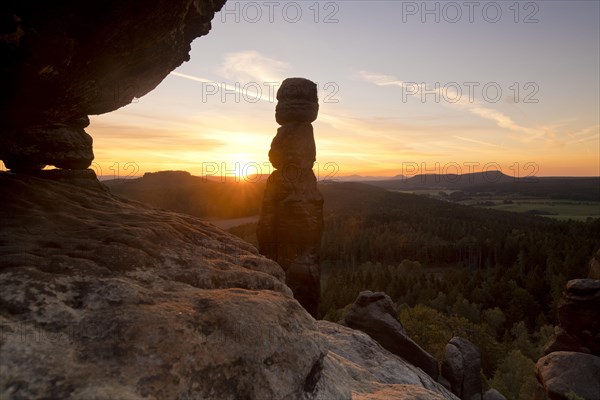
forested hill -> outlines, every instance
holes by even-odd
[[[325,210],[326,228],[323,240],[322,259],[327,263],[353,265],[365,262],[398,263],[405,259],[415,260],[424,264],[441,265],[448,264],[468,266],[474,268],[492,267],[497,265],[511,266],[519,259],[527,264],[527,268],[545,270],[549,260],[561,262],[564,273],[569,277],[581,274],[600,237],[600,220],[587,223],[565,222],[521,214],[464,206],[415,195],[393,192],[359,183],[338,183],[325,185],[320,188],[325,198]]]
[[[135,179],[104,181],[113,193],[158,207],[188,214],[198,217],[229,218],[236,218],[259,214],[259,212],[265,186],[263,181],[256,182],[239,179],[230,176],[223,180],[216,178],[211,180],[204,177],[193,176],[187,171],[161,171],[153,173],[146,173],[143,177]]]
[[[449,338],[456,335],[468,338],[483,351],[483,370],[487,384],[500,390],[511,399],[531,399],[535,390],[534,365],[553,330],[557,305],[567,279],[585,276],[589,260],[600,245],[600,219],[591,219],[587,222],[559,221],[542,217],[460,205],[416,195],[393,192],[359,183],[341,183],[320,186],[325,198],[325,228],[321,252],[323,272],[320,312],[326,319],[337,320],[361,290],[385,291],[397,305],[404,326],[410,336],[431,353],[441,355]]]

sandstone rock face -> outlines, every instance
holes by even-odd
[[[30,171],[40,169],[47,165],[53,165],[59,168],[74,169],[85,169],[89,167],[94,158],[92,147],[93,140],[91,136],[85,132],[84,128],[89,124],[88,116],[79,121],[79,127],[76,123],[66,124],[58,124],[28,128],[5,140],[1,152],[1,156],[7,168],[13,171]]]
[[[557,351],[574,351],[588,353],[600,356],[600,280],[586,279],[576,279],[568,282],[561,301],[558,306],[558,317],[559,325],[556,329],[556,335],[546,347],[545,354]]]
[[[209,32],[214,13],[221,8],[226,0],[158,0],[150,2],[109,2],[97,0],[81,1],[42,2],[31,0],[21,0],[2,4],[2,31],[0,38],[0,158],[18,170],[38,168],[45,164],[65,168],[88,168],[92,154],[91,139],[77,121],[86,120],[88,115],[105,113],[117,109],[146,94],[153,89],[174,69],[189,59],[190,44],[194,38],[205,35]]]
[[[455,337],[450,340],[445,349],[444,358],[441,364],[441,375],[449,382],[452,392],[464,400],[482,400],[481,367],[481,352],[473,343],[463,338]]]
[[[316,119],[318,110],[317,89],[316,84],[303,78],[289,78],[283,82],[277,93],[276,121],[282,124],[271,144],[269,159],[276,170],[269,177],[265,191],[257,233],[261,254],[277,262],[286,272],[286,283],[292,289],[294,296],[307,311],[316,317],[320,292],[320,278],[319,255],[323,225],[323,198],[317,189],[316,178],[312,170],[316,155],[316,150],[311,122]]]
[[[290,289],[284,284],[285,272],[274,262],[259,255],[254,247],[196,218],[153,208],[113,196],[94,179],[93,171],[43,171],[38,176],[0,173],[0,194],[4,202],[0,212],[0,385],[0,398],[8,400],[54,398],[89,399],[290,399],[324,400],[457,399],[425,373],[382,348],[366,334],[329,322],[314,320],[293,298]]]
[[[382,292],[365,291],[360,293],[350,309],[345,316],[342,323],[349,327],[365,332],[390,352],[399,356],[414,365],[420,368],[435,380],[438,376],[438,363],[436,359],[424,350],[407,335],[399,320],[397,313],[389,296]]]
[[[545,356],[540,359],[536,365],[536,371],[538,380],[544,388],[547,399],[554,400],[565,400],[571,398],[569,394],[574,394],[585,400],[600,400],[600,357],[589,354],[574,352],[566,352],[558,351]]]
[[[424,399],[458,399],[454,395],[421,370],[383,348],[367,334],[327,321],[318,321],[319,332],[326,338],[329,345],[329,351],[325,359],[322,374],[322,379],[317,386],[318,391],[324,400],[340,399],[367,400]],[[344,397],[335,396],[335,393],[343,393]],[[332,387],[337,391],[331,392]]]
[[[0,252],[0,399],[64,398],[85,399],[137,399],[146,398],[169,399],[309,398],[326,353],[326,341],[319,336],[316,323],[293,298],[290,290],[284,283],[284,273],[277,264],[257,254],[256,249],[211,225],[191,217],[154,209],[115,197],[91,184],[85,186],[59,181],[1,173],[0,192],[4,201],[1,211]]]

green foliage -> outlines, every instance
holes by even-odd
[[[500,363],[492,378],[488,383],[490,387],[493,387],[503,394],[509,400],[529,400],[533,398],[536,390],[537,384],[534,373],[535,364],[532,360],[521,353],[521,351],[516,349],[509,352],[506,356]]]
[[[570,392],[565,393],[565,397],[569,400],[586,400],[573,391],[568,391]]]
[[[424,305],[419,304],[413,307],[403,305],[399,307],[399,313],[402,324],[411,338],[427,351],[439,359],[443,357],[445,346],[452,337],[459,336],[467,339],[479,347],[483,354],[482,367],[484,374],[491,376],[507,347],[497,339],[489,326],[472,322],[461,316],[455,315],[447,315]]]

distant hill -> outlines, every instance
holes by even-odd
[[[505,194],[516,193],[526,196],[531,196],[548,198],[553,199],[564,199],[594,201],[600,201],[600,177],[541,177],[537,178],[525,178],[509,182],[487,183],[482,183],[462,188],[462,190],[468,193],[492,192],[498,194]]]
[[[405,177],[402,175],[397,175],[392,177],[382,176],[365,176],[355,174],[347,176],[337,176],[329,179],[333,181],[344,182],[360,182],[379,181],[383,181],[403,179]]]
[[[103,182],[113,193],[158,207],[188,214],[199,217],[236,218],[258,214],[265,186],[265,181],[253,183],[242,180],[236,181],[234,177],[227,177],[224,182],[195,176],[185,171],[163,171],[152,173],[146,173],[142,178],[122,180],[111,180]]]
[[[482,172],[458,175],[454,174],[427,174],[417,175],[410,178],[376,181],[365,181],[365,183],[390,190],[423,190],[427,189],[460,190],[472,194],[486,192],[501,194],[512,194],[517,193],[521,195],[558,199],[587,200],[600,201],[600,177],[539,177],[517,178],[506,175],[499,171]]]
[[[403,177],[399,179],[395,179],[376,181],[364,181],[366,183],[387,189],[407,190],[414,189],[461,189],[470,186],[482,184],[505,183],[514,181],[516,179],[507,175],[499,171],[488,171],[486,172],[481,172],[458,175],[456,174],[420,174],[409,178]]]

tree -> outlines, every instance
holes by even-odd
[[[499,365],[492,379],[488,382],[489,386],[494,388],[501,392],[508,400],[529,400],[533,398],[537,384],[534,373],[535,367],[535,363],[530,359],[523,355],[520,350],[511,350]]]

